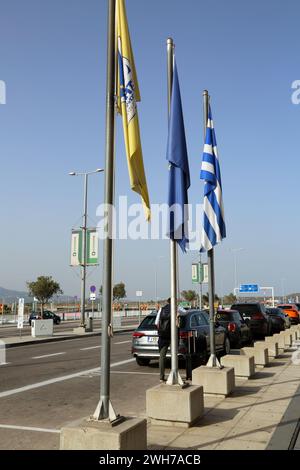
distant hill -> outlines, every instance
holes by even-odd
[[[11,290],[1,287],[0,288],[0,302],[1,304],[3,299],[8,303],[12,302],[17,300],[17,298],[24,298],[26,303],[27,302],[32,301],[32,297],[29,297],[28,292]]]

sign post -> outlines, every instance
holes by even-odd
[[[96,285],[95,287],[94,285],[90,287],[90,299],[92,302],[92,317],[94,317],[94,302],[96,299]]]
[[[22,335],[22,331],[24,324],[24,298],[19,298],[18,309],[18,320],[17,327],[20,331],[20,339]]]
[[[136,295],[139,299],[138,303],[139,315],[139,325],[141,321],[141,317],[140,302],[140,297],[142,297],[143,293],[142,291],[136,291]]]
[[[199,298],[199,309],[202,310],[202,285],[208,283],[208,264],[206,263],[202,263],[200,258],[199,263],[193,263],[192,266],[192,283],[198,284],[199,290],[198,294]]]

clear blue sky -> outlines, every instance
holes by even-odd
[[[221,163],[227,231],[227,238],[216,250],[216,280],[218,293],[230,292],[234,283],[234,266],[231,248],[245,248],[237,256],[239,281],[275,286],[277,294],[281,295],[282,283],[286,292],[300,291],[299,274],[300,258],[298,244],[300,230],[299,213],[299,129],[300,107],[291,103],[291,82],[300,78],[298,52],[300,3],[296,0],[254,0],[250,2],[235,0],[151,0],[127,0],[127,10],[142,98],[139,110],[144,158],[151,202],[165,202],[167,192],[167,168],[165,160],[167,133],[166,82],[166,38],[172,36],[176,44],[176,57],[181,88],[192,181],[189,202],[202,203],[203,187],[198,178],[203,144],[202,127],[202,92],[206,87],[210,91]],[[82,211],[82,180],[66,176],[70,170],[90,170],[104,165],[104,146],[107,0],[2,0],[0,8],[0,77],[7,85],[7,105],[0,105],[1,211],[0,250],[0,286],[24,290],[25,282],[41,274],[50,274],[60,282],[65,294],[79,294],[79,276],[69,266],[70,228],[77,225]],[[143,290],[146,297],[154,295],[154,271],[158,264],[159,297],[166,296],[169,290],[168,243],[163,241],[116,242],[115,281],[123,280],[127,286],[128,296],[132,298],[136,290]],[[129,188],[121,124],[118,118],[117,137],[116,194],[128,194],[133,203],[139,199]],[[103,201],[103,174],[90,178],[90,221],[96,221],[96,206]],[[191,288],[191,264],[197,257],[197,252],[180,257],[180,288]],[[101,284],[101,265],[89,278],[88,283]]]

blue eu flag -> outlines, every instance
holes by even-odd
[[[179,244],[184,253],[188,243],[188,189],[190,186],[190,176],[184,124],[180,91],[176,63],[174,63],[173,84],[172,89],[168,139],[167,152],[167,159],[169,162],[169,190],[168,194],[169,216],[168,236]]]

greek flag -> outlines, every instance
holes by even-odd
[[[201,252],[210,250],[226,236],[226,230],[224,218],[224,210],[222,196],[222,189],[220,168],[219,164],[216,139],[210,106],[209,109],[205,143],[204,147],[200,178],[205,181],[204,190],[204,219],[201,237]]]

